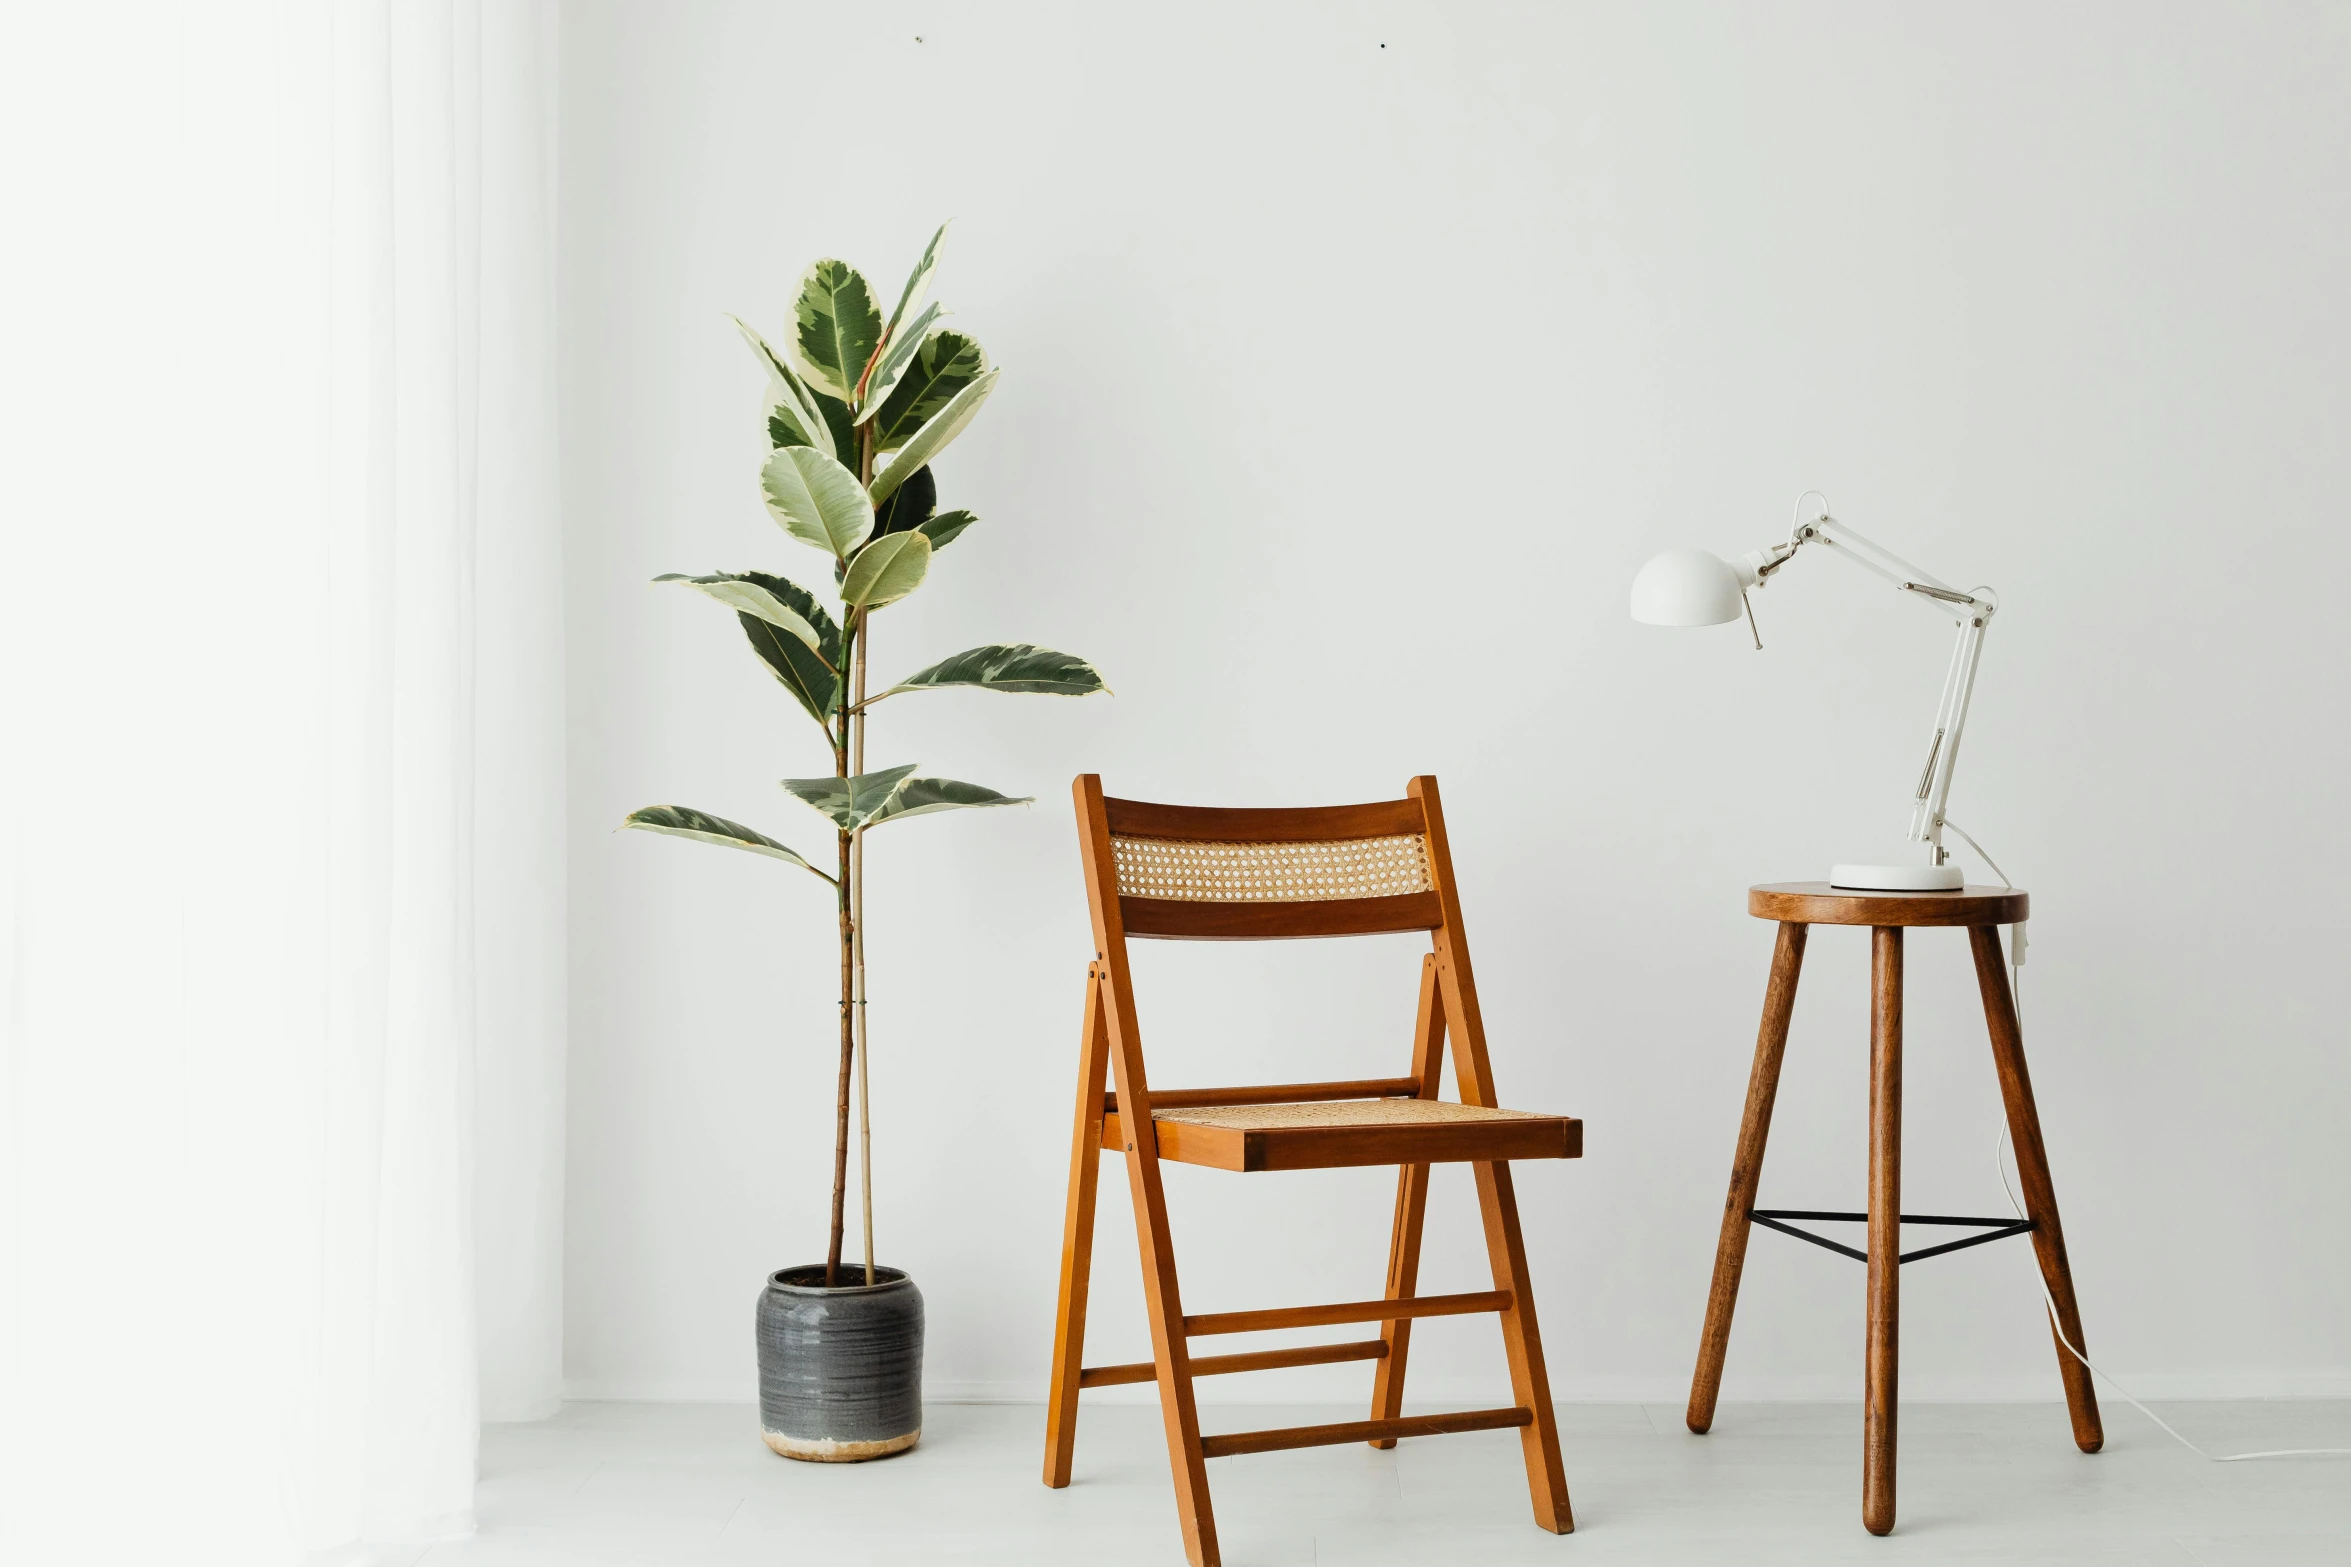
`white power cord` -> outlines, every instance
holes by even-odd
[[[2272,1450],[2220,1455],[2209,1453],[2180,1433],[2090,1360],[2066,1337],[2045,1281],[2039,1282],[2054,1335],[2067,1352],[2175,1440],[2199,1456],[2215,1463],[2294,1457],[2351,1456],[2351,1448]],[[2010,1202],[2019,1219],[2027,1217],[2007,1176],[2006,1163],[2008,1133],[2004,1123],[1995,1147],[1996,1170]]]
[[[2054,1336],[2069,1354],[2177,1442],[2208,1461],[2222,1463],[2293,1457],[2351,1457],[2351,1448],[2269,1450],[2221,1455],[2209,1453],[2180,1433],[2094,1363],[2066,1335],[2045,1279],[2038,1281]],[[1995,1169],[2008,1200],[2019,1221],[2029,1219],[2009,1179],[2007,1166],[2011,1155],[2008,1130],[2004,1120],[1995,1143]],[[2010,967],[2012,997],[2021,1031],[2021,966],[2027,946],[2022,922],[2014,926]],[[2004,887],[2013,889],[2013,883],[1974,839],[1947,818],[1943,825],[1957,834],[2000,879]]]

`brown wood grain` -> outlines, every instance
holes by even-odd
[[[1897,1518],[1904,929],[1924,926],[1964,926],[1968,933],[2037,1258],[2054,1310],[2053,1333],[2075,1441],[2084,1452],[2098,1452],[2104,1437],[2091,1376],[2065,1345],[2083,1346],[2080,1316],[1998,926],[2027,918],[2030,902],[2020,890],[1973,887],[1940,895],[1855,893],[1818,883],[1760,885],[1750,890],[1750,913],[1782,922],[1718,1250],[1715,1281],[1688,1418],[1692,1430],[1704,1431],[1712,1418],[1780,1063],[1808,923],[1866,924],[1871,935],[1871,1046],[1862,1521],[1872,1534],[1889,1534]]]
[[[1473,1164],[1492,1276],[1497,1289],[1513,1303],[1499,1318],[1517,1405],[1533,1413],[1522,1433],[1522,1452],[1534,1518],[1539,1527],[1557,1534],[1572,1533],[1574,1524],[1510,1168],[1505,1161]],[[1457,1080],[1464,1103],[1499,1108],[1437,780],[1425,775],[1412,780],[1407,791],[1425,813],[1430,864],[1444,916],[1432,937]]]
[[[1158,1122],[1154,1110],[1328,1103],[1351,1098],[1434,1098],[1448,1041],[1464,1104],[1499,1110],[1435,779],[1414,778],[1404,800],[1333,808],[1249,811],[1186,808],[1107,799],[1093,774],[1073,784],[1095,943],[1096,1020],[1110,1083],[1082,1068],[1077,1137],[1125,1156],[1154,1352],[1149,1364],[1083,1368],[1084,1277],[1090,1254],[1067,1234],[1046,1460],[1047,1483],[1067,1483],[1077,1389],[1148,1379],[1157,1382],[1186,1554],[1195,1567],[1216,1567],[1220,1557],[1203,1461],[1210,1456],[1357,1439],[1388,1446],[1401,1436],[1518,1426],[1537,1525],[1562,1534],[1573,1526],[1510,1168],[1513,1159],[1580,1155],[1581,1122],[1565,1117],[1531,1116],[1364,1125],[1362,1112],[1293,1116],[1257,1113]],[[1148,1084],[1127,948],[1128,938],[1265,939],[1431,930],[1411,1078],[1153,1094]],[[1161,1173],[1162,1160],[1195,1159],[1245,1171],[1391,1162],[1401,1167],[1386,1298],[1377,1301],[1184,1316]],[[1199,903],[1120,896],[1112,832],[1183,841],[1281,842],[1425,834],[1433,890],[1404,897],[1292,903]],[[1378,1360],[1373,1420],[1203,1439],[1192,1385],[1196,1375],[1358,1359]],[[1517,1403],[1510,1409],[1415,1417],[1399,1415],[1409,1320],[1487,1310],[1498,1314]],[[1429,1164],[1458,1158],[1473,1163],[1495,1291],[1424,1297],[1414,1293]],[[1192,1358],[1190,1337],[1339,1323],[1380,1322],[1383,1337],[1354,1344]],[[1071,1216],[1082,1204],[1074,1189],[1093,1154],[1073,1152]]]
[[[1568,1117],[1528,1117],[1489,1122],[1378,1126],[1303,1126],[1291,1128],[1244,1128],[1205,1126],[1179,1121],[1156,1121],[1159,1156],[1174,1162],[1238,1172],[1257,1172],[1428,1163],[1577,1158],[1582,1151],[1582,1122]],[[1102,1133],[1112,1146],[1123,1147],[1124,1129],[1120,1116],[1107,1116]]]
[[[1152,1102],[1155,1110],[1265,1104],[1321,1102],[1371,1098],[1435,1097],[1433,1091],[1423,1096],[1421,1081],[1415,1078],[1383,1078],[1183,1090],[1153,1089]],[[1105,1095],[1104,1109],[1114,1114],[1118,1108],[1115,1092]]]
[[[1693,1433],[1706,1434],[1714,1418],[1751,1225],[1749,1214],[1755,1204],[1809,927],[1783,921],[1778,930],[1749,1084],[1718,1236],[1718,1246],[1696,1370],[1686,1414],[1686,1425]]]
[[[1046,1486],[1060,1489],[1070,1484],[1095,1222],[1104,1083],[1108,1068],[1107,1030],[1104,1022],[1100,964],[1089,965],[1081,1038],[1080,1067],[1048,1409],[1044,1475]]]
[[[1513,1300],[1508,1292],[1499,1290],[1396,1299],[1386,1299],[1196,1315],[1183,1319],[1182,1332],[1192,1337],[1360,1322],[1506,1311]]]
[[[1223,1457],[1324,1445],[1476,1431],[1529,1425],[1534,1416],[1527,1408],[1517,1407],[1388,1419],[1348,1422],[1214,1435],[1203,1438],[1208,1457]]]
[[[1127,1137],[1124,1143],[1157,1381],[1183,1540],[1190,1567],[1220,1567],[1221,1561],[1205,1467],[1170,1226],[1154,1137]],[[1147,1124],[1151,1106],[1106,809],[1098,775],[1081,775],[1073,785],[1081,834],[1081,851],[1102,978],[1112,1078],[1121,1104],[1139,1122]]]
[[[1318,842],[1419,834],[1423,830],[1419,806],[1409,799],[1320,807],[1234,808],[1163,804],[1108,797],[1104,801],[1109,830],[1116,835],[1193,842]]]
[[[1574,1523],[1536,1316],[1530,1293],[1530,1273],[1524,1248],[1510,1164],[1497,1162],[1473,1164],[1494,1283],[1513,1303],[1499,1318],[1515,1395],[1534,1417],[1522,1432],[1522,1451],[1536,1524],[1553,1534],[1573,1533]]]
[[[2005,959],[1996,930],[1980,926],[1969,933],[2027,1217],[2032,1220],[2035,1253],[2058,1320],[2052,1325],[2053,1341],[2059,1332],[2086,1356],[2086,1346],[2059,1213]],[[2102,1422],[2089,1370],[2059,1340],[2055,1346],[2075,1441],[2082,1452],[2095,1454],[2103,1445]]]
[[[1431,1166],[1424,1162],[1399,1167],[1385,1294],[1391,1300],[1413,1297],[1416,1291]],[[1413,1037],[1412,1060],[1417,1096],[1434,1101],[1439,1091],[1444,1046],[1444,1012],[1434,952],[1424,956]],[[1383,1324],[1382,1339],[1387,1352],[1376,1369],[1369,1417],[1378,1421],[1400,1418],[1413,1319],[1399,1319]],[[1395,1437],[1380,1437],[1370,1441],[1375,1448],[1394,1448]]]
[[[1903,928],[1880,926],[1872,929],[1870,1130],[1869,1135],[1863,1521],[1870,1533],[1883,1536],[1894,1528],[1897,1452],[1903,1010]]]
[[[2029,918],[2029,896],[2021,890],[1974,885],[1951,891],[1907,893],[1849,891],[1824,882],[1761,884],[1750,888],[1749,913],[1756,917],[1782,922],[1904,928],[2011,924]]]
[[[1198,941],[1296,939],[1389,933],[1432,929],[1441,919],[1436,895],[1424,892],[1385,897],[1296,902],[1209,902],[1122,896],[1125,932],[1130,937]]]
[[[1461,1101],[1491,1109],[1500,1107],[1490,1062],[1474,972],[1466,938],[1436,779],[1426,776],[1413,779],[1407,791],[1420,801],[1426,817],[1431,869],[1440,916],[1431,939],[1439,967],[1440,993],[1446,1012],[1447,1033]]]
[[[1321,1364],[1384,1359],[1389,1347],[1381,1338],[1357,1341],[1211,1356],[1195,1356],[1191,1362],[1192,1375],[1198,1377]],[[1150,1361],[1083,1369],[1081,1383],[1087,1388],[1153,1381],[1157,1370]]]

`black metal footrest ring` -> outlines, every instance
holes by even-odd
[[[1898,1223],[1982,1228],[1986,1233],[1901,1254],[1899,1263],[1916,1261],[2031,1232],[2036,1227],[2031,1220],[1903,1214]],[[1824,1238],[1784,1221],[1868,1222],[1868,1213],[1777,1209],[1749,1209],[1749,1221],[1864,1263],[1868,1260],[1866,1252]]]

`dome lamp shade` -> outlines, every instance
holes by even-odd
[[[1739,619],[1743,612],[1742,580],[1736,568],[1720,556],[1698,548],[1677,548],[1655,555],[1642,567],[1631,586],[1630,607],[1633,620],[1652,625],[1686,627],[1719,624]]]

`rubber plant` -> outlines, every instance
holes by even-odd
[[[948,688],[1077,696],[1107,690],[1098,672],[1082,658],[1025,643],[991,644],[956,653],[868,695],[873,617],[924,585],[936,555],[977,521],[968,510],[939,511],[932,463],[971,423],[999,379],[977,340],[939,324],[943,311],[928,296],[947,230],[933,237],[886,320],[864,276],[841,260],[819,260],[803,276],[784,354],[739,319],[735,322],[767,376],[766,427],[771,449],[759,473],[765,508],[788,535],[830,557],[838,615],[799,583],[759,570],[656,578],[692,588],[733,611],[755,654],[827,740],[831,774],[782,780],[782,787],[831,823],[834,839],[828,870],[772,836],[696,808],[663,804],[632,812],[625,826],[755,853],[797,867],[831,887],[838,915],[839,1011],[834,1161],[825,1283],[837,1285],[843,1244],[852,1073],[857,1084],[865,1283],[874,1281],[865,963],[864,840],[878,826],[934,812],[1031,803],[970,782],[921,775],[913,762],[868,770],[865,727],[871,706],[899,694]]]

